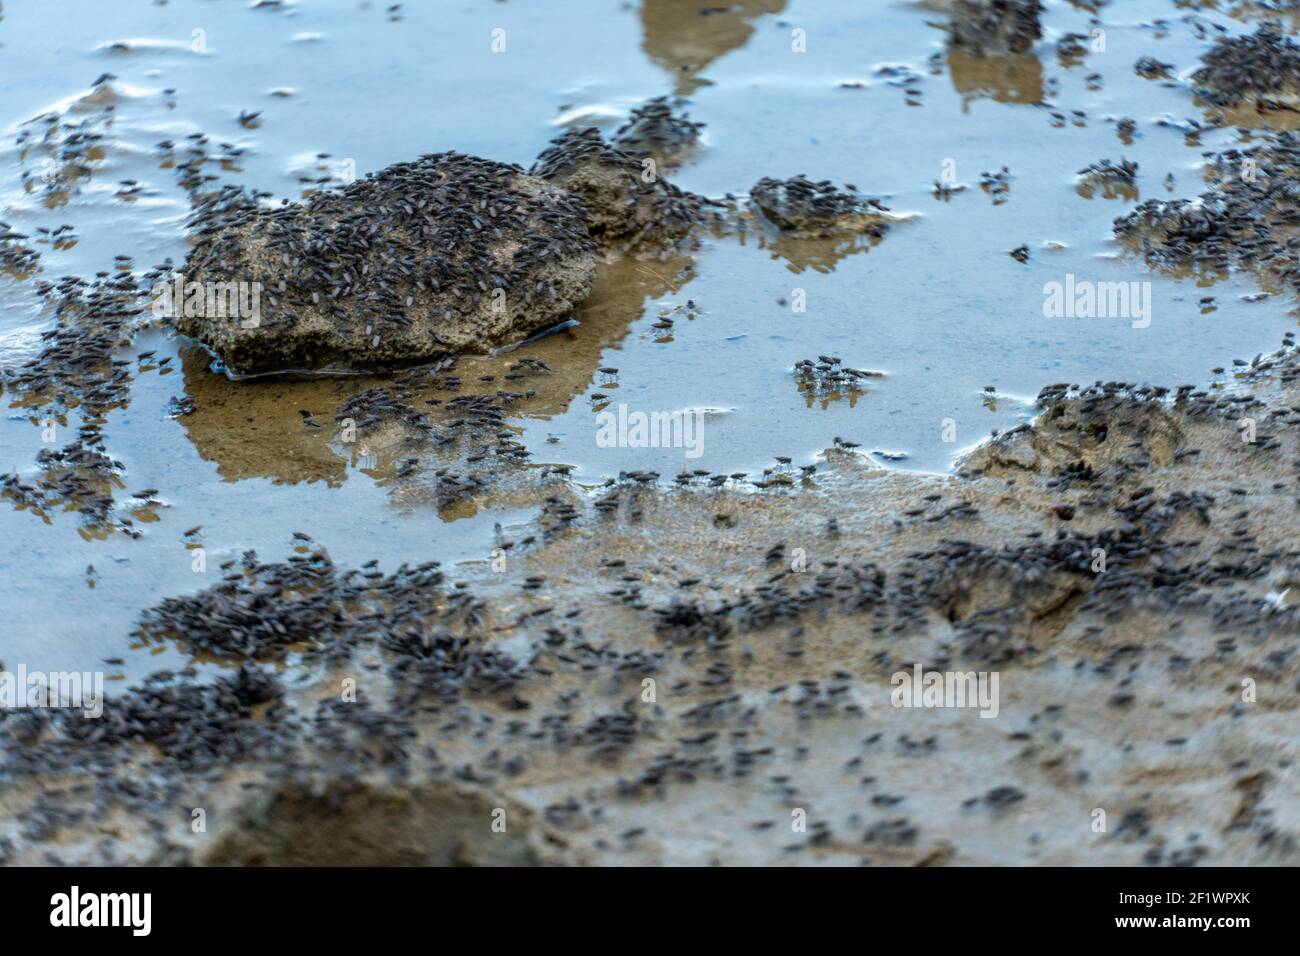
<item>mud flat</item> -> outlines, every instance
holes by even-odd
[[[1300,353],[1289,343],[1208,387],[1049,386],[1039,420],[982,446],[949,478],[883,471],[851,448],[829,448],[817,471],[759,494],[694,483],[669,491],[631,477],[588,491],[560,482],[525,493],[540,510],[526,537],[508,543],[508,570],[450,577],[434,563],[385,572],[335,566],[322,544],[305,539],[289,561],[233,561],[221,586],[161,604],[143,616],[136,639],[174,642],[240,668],[213,685],[180,671],[113,695],[99,721],[61,711],[5,714],[7,860],[110,862],[967,863],[1282,864],[1296,860],[1294,729],[1300,697],[1300,550],[1291,531],[1300,502]],[[996,717],[971,709],[918,710],[893,706],[894,675],[916,668],[999,674]],[[206,833],[192,832],[193,810],[203,809]],[[508,821],[504,835],[490,829],[498,808]],[[807,830],[791,831],[795,810],[806,812]]]

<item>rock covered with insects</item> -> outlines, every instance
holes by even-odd
[[[721,220],[720,206],[705,198],[682,190],[668,182],[659,172],[652,157],[636,155],[606,142],[597,128],[569,128],[541,153],[529,173],[576,194],[585,208],[587,225],[593,239],[606,251],[643,252],[672,246],[698,224]]]
[[[1077,173],[1080,192],[1089,198],[1098,190],[1105,198],[1122,197],[1136,198],[1136,187],[1138,167],[1137,162],[1122,158],[1118,163],[1105,158],[1081,169]]]
[[[1098,184],[1109,183],[1123,185],[1135,185],[1138,163],[1123,158],[1117,163],[1107,159],[1103,159],[1079,170],[1077,175],[1088,181]]]
[[[628,121],[615,132],[612,139],[616,147],[638,158],[649,157],[661,165],[670,166],[678,164],[697,143],[704,124],[690,120],[687,114],[680,110],[685,102],[679,97],[660,96],[650,100],[641,106],[632,110]]]
[[[887,208],[877,200],[859,195],[852,184],[840,190],[827,180],[813,182],[801,174],[784,180],[764,177],[751,190],[751,200],[766,217],[787,233],[804,237],[828,237],[853,233],[863,233],[878,237],[888,229]]]
[[[1134,70],[1137,75],[1148,80],[1170,79],[1171,75],[1170,71],[1174,69],[1174,64],[1163,62],[1149,55],[1143,55],[1134,63]]]
[[[1287,224],[1293,220],[1300,195],[1300,137],[1289,131],[1261,133],[1251,146],[1207,154],[1206,174],[1211,187],[1195,199],[1149,200],[1138,205],[1132,212],[1115,220],[1115,236],[1140,251],[1149,264],[1167,271],[1191,266],[1200,271],[1222,274],[1235,267],[1256,272],[1300,295],[1300,259],[1296,257],[1297,240],[1287,234]]]
[[[1043,7],[1039,0],[954,0],[951,7],[949,33],[951,45],[970,53],[981,54],[1025,54],[1042,35],[1041,18]]]
[[[230,187],[200,204],[193,218],[198,237],[182,272],[187,289],[239,288],[238,308],[210,293],[195,307],[188,296],[173,303],[177,329],[204,342],[234,374],[246,375],[290,370],[379,369],[416,363],[447,354],[481,351],[522,339],[561,320],[592,291],[596,254],[580,205],[571,194],[513,166],[448,151],[392,166],[337,190],[319,192],[305,202],[268,206],[242,190]]]
[[[1261,24],[1254,33],[1235,37],[1220,38],[1212,49],[1202,58],[1204,65],[1191,76],[1196,91],[1212,103],[1219,106],[1280,104],[1293,106],[1300,102],[1300,45],[1284,34],[1278,22],[1270,21]]]

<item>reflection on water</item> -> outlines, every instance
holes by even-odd
[[[1039,59],[1033,55],[1016,56],[976,55],[952,49],[947,53],[947,64],[954,89],[962,96],[964,107],[969,108],[970,101],[980,98],[989,98],[1001,103],[1035,104],[1042,102],[1044,95],[1043,68]]]
[[[790,272],[797,275],[809,269],[821,273],[831,273],[837,264],[848,257],[868,250],[884,241],[882,237],[863,235],[852,235],[829,237],[792,238],[781,234],[776,230],[768,229],[758,235],[758,247],[770,252],[773,258],[786,261]]]
[[[756,20],[763,15],[780,13],[786,8],[786,0],[741,0],[729,3],[719,3],[714,0],[642,0],[641,15],[643,38],[642,47],[649,56],[672,76],[674,93],[688,96],[708,81],[698,75],[718,58],[745,45],[753,34]]]
[[[364,386],[354,380],[322,379],[310,382],[267,380],[249,384],[234,382],[211,371],[212,357],[203,347],[193,344],[181,348],[182,369],[186,394],[194,399],[195,411],[178,419],[202,459],[216,464],[219,476],[227,481],[258,477],[285,483],[322,481],[333,487],[346,480],[348,463],[327,444],[335,433],[334,410],[346,395],[345,391],[376,384],[368,380]]]
[[[1122,200],[1126,202],[1135,203],[1140,200],[1140,193],[1137,187],[1131,184],[1106,181],[1096,183],[1089,181],[1079,182],[1075,191],[1084,199],[1100,198],[1110,200]]]
[[[268,478],[283,484],[320,481],[332,486],[346,481],[351,467],[371,479],[391,483],[396,462],[417,451],[433,467],[440,464],[436,448],[410,448],[394,430],[352,445],[339,442],[335,411],[358,393],[377,386],[394,386],[394,381],[363,376],[301,380],[275,377],[236,382],[212,371],[212,355],[195,343],[181,348],[185,393],[194,399],[195,411],[178,418],[202,459],[214,463],[222,479]],[[529,397],[516,405],[518,417],[539,421],[562,413],[596,384],[611,394],[620,386],[596,371],[628,335],[633,322],[642,316],[646,303],[684,287],[693,278],[690,258],[678,257],[662,261],[623,260],[599,265],[597,290],[578,312],[578,326],[538,340],[522,350],[505,351],[497,356],[465,356],[457,365],[456,374],[465,385],[453,391],[416,385],[392,388],[394,395],[425,412],[435,428],[459,415],[445,404],[453,396],[491,395],[504,383],[510,367],[523,355],[546,362],[553,371],[527,378]],[[547,444],[532,448],[535,460],[546,464]]]

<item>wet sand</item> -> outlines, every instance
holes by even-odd
[[[1064,27],[1086,29],[1086,12],[1052,7],[1037,55],[965,60],[903,7],[890,28],[913,44],[909,67],[815,96],[867,96],[882,118],[910,110],[911,88],[956,111],[1016,110],[1005,148],[951,196],[896,175],[904,155],[886,152],[871,178],[849,168],[856,150],[828,146],[810,178],[853,184],[900,212],[929,203],[871,240],[788,235],[727,193],[791,174],[775,149],[740,161],[734,54],[772,34],[783,44],[806,9],[744,3],[703,18],[694,4],[645,4],[639,43],[707,125],[704,143],[673,180],[731,204],[728,223],[674,252],[602,262],[579,325],[502,354],[371,377],[231,381],[213,371],[209,354],[154,321],[122,326],[100,299],[69,311],[67,352],[5,380],[15,472],[30,488],[45,415],[107,450],[41,500],[7,489],[4,604],[21,626],[0,649],[4,666],[112,667],[106,715],[14,710],[2,716],[1,856],[14,863],[386,864],[1291,865],[1296,860],[1299,553],[1296,538],[1300,356],[1289,336],[1286,258],[1183,263],[1154,233],[1117,243],[1110,224],[1152,193],[1173,199],[1231,187],[1232,177],[1200,164],[1202,149],[1250,147],[1280,114],[1253,112],[1242,135],[1184,88],[1132,76],[1136,51],[1177,43],[1180,76],[1212,42],[1180,26],[1107,22],[1113,51],[1079,69],[1050,52]],[[1156,286],[1153,329],[1078,325],[1041,350],[1037,287],[1066,273],[1147,278]],[[1144,104],[1134,152],[1086,141],[1078,162],[1044,161],[1043,137],[1112,123],[1036,106],[1058,83],[1082,97],[1084,73],[1099,68]],[[688,462],[678,449],[596,449],[592,417],[623,400],[648,408],[710,407],[708,458]],[[999,674],[998,711],[894,707],[892,677],[922,669]],[[6,302],[30,314],[5,342],[30,361],[59,295],[27,300],[31,263],[19,253]],[[1138,156],[1137,189],[1118,188],[1075,171],[1121,153]],[[808,286],[816,334],[758,312],[788,310],[791,274]],[[803,360],[886,373],[822,386],[797,372]],[[1010,311],[1016,340],[953,318]],[[1155,113],[1176,101],[1204,127],[1164,126]],[[911,327],[881,330],[885,309],[912,316]],[[1284,251],[1289,233],[1282,208],[1268,238]],[[783,279],[756,287],[756,254]],[[954,275],[935,270],[950,245],[962,253]],[[947,417],[961,425],[957,442],[935,441]],[[111,94],[102,90],[83,105],[95,117]],[[1015,138],[1029,110],[1042,132]],[[946,69],[943,93],[918,81]],[[787,106],[812,93],[769,93]],[[99,363],[101,346],[127,363]]]
[[[1297,612],[1267,597],[1300,585],[1295,534],[1299,354],[1291,347],[1263,359],[1231,388],[1170,403],[1122,389],[1047,397],[1037,425],[984,446],[947,479],[885,471],[853,452],[830,450],[815,479],[759,494],[614,485],[615,509],[556,483],[550,503],[532,488],[513,503],[574,516],[520,527],[501,572],[484,565],[445,588],[384,579],[393,599],[423,593],[428,628],[465,639],[456,662],[401,621],[356,615],[330,629],[293,669],[260,669],[283,686],[268,711],[254,705],[209,736],[202,710],[168,703],[145,709],[166,728],[143,744],[72,742],[59,730],[10,762],[9,817],[33,831],[57,822],[57,842],[25,841],[14,860],[152,860],[232,863],[509,861],[602,863],[1147,864],[1281,864],[1294,858]],[[992,720],[973,710],[916,710],[891,706],[891,675],[914,666],[1001,673],[1000,711]],[[488,808],[506,808],[509,842],[486,839]],[[208,833],[190,834],[184,806],[205,808]],[[1261,424],[1256,445],[1242,442],[1236,422],[1246,414]],[[50,767],[100,768],[94,788]],[[89,800],[99,809],[82,825],[64,815]],[[281,653],[269,644],[240,658],[273,662]],[[789,830],[794,809],[807,812],[807,832]],[[106,725],[128,737],[139,714]],[[1092,830],[1098,808],[1110,823],[1104,834]],[[1253,702],[1241,701],[1246,678],[1257,688]]]

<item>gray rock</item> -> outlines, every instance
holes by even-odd
[[[529,173],[570,191],[582,200],[591,236],[608,252],[639,252],[673,245],[699,223],[720,218],[717,203],[682,190],[666,181],[650,156],[636,156],[605,142],[597,128],[570,128],[541,154]]]
[[[186,283],[257,283],[243,301],[257,303],[252,316],[221,308],[175,309],[176,328],[208,345],[232,374],[247,375],[296,370],[373,370],[409,364],[452,353],[481,351],[524,338],[561,320],[592,291],[597,259],[580,204],[567,192],[512,166],[449,151],[391,166],[341,189],[319,193],[305,202],[266,207],[242,190],[230,188],[200,206],[194,218],[199,237],[183,269]]]
[[[852,185],[840,190],[827,181],[814,182],[801,175],[784,180],[764,177],[751,189],[751,199],[764,215],[785,232],[801,237],[829,237],[853,233],[881,234],[888,229],[887,209],[877,200],[860,196]]]
[[[616,147],[638,158],[651,157],[661,166],[672,166],[681,162],[696,145],[704,124],[690,120],[688,114],[675,112],[685,106],[685,100],[661,96],[650,100],[632,111],[627,122],[616,131],[612,138]]]

